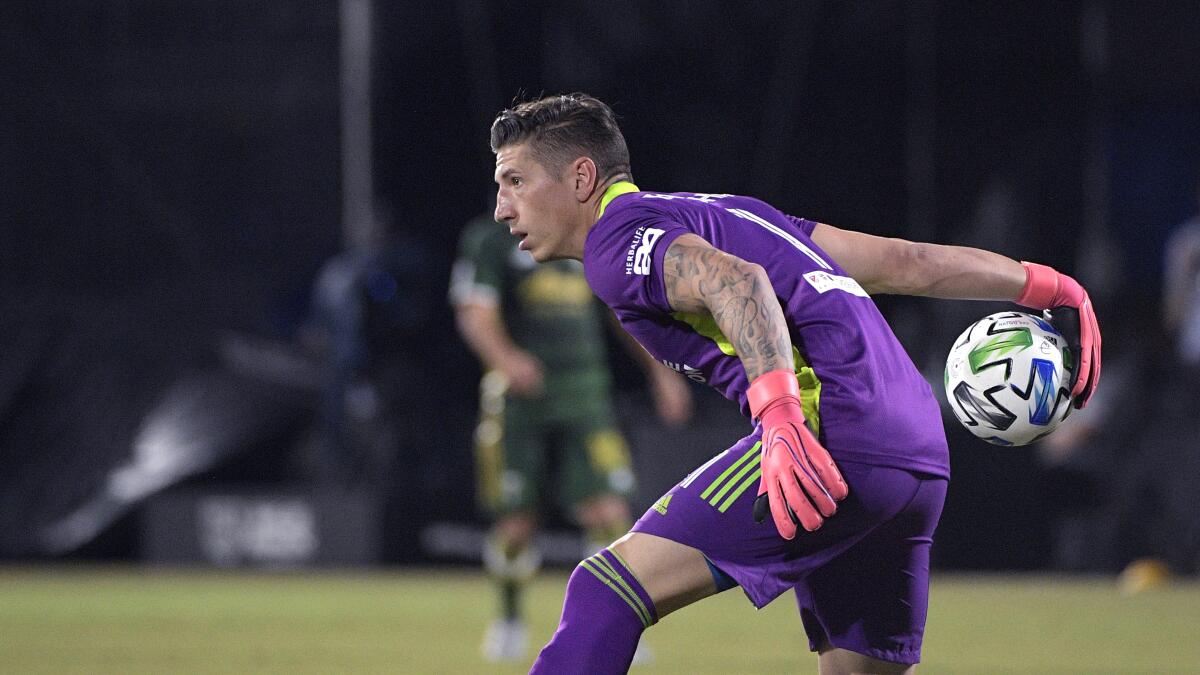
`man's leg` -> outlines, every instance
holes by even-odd
[[[605,423],[607,416],[598,412],[590,419],[581,418],[562,429],[562,447],[563,453],[561,505],[565,508],[569,508],[576,520],[584,529],[590,554],[608,545],[626,533],[632,524],[627,498],[634,488],[632,461],[627,443],[615,427]]]
[[[617,429],[607,421],[610,417],[605,405],[586,418],[580,418],[563,435],[565,455],[563,489],[563,498],[573,504],[572,513],[585,532],[585,557],[595,554],[629,531],[632,522],[627,497],[634,485],[631,459],[627,443]],[[647,664],[653,660],[653,652],[645,643],[639,643],[633,658],[633,664]]]
[[[501,595],[501,617],[507,620],[521,620],[520,595],[521,590],[540,568],[540,557],[531,544],[535,529],[535,521],[533,515],[527,512],[519,512],[504,516],[497,521],[485,546],[484,557],[485,569],[497,581]]]
[[[644,583],[648,593],[655,604],[660,619],[675,611],[717,593],[712,570],[704,556],[699,550],[665,538],[638,532],[630,532],[615,543],[612,548],[616,554],[623,558]]]
[[[534,664],[531,673],[626,673],[643,631],[663,616],[716,592],[713,575],[703,555],[696,549],[656,536],[640,533],[630,533],[608,548],[582,561],[569,579],[559,627]]]
[[[748,437],[695,471],[649,509],[630,534],[580,564],[569,581],[560,628],[535,665],[534,672],[625,672],[643,631],[660,617],[719,590],[714,574],[722,576],[720,589],[735,585],[727,576],[710,568],[701,547],[682,543],[695,533],[711,529],[712,540],[738,551],[746,551],[742,537],[751,537],[753,531],[748,502],[739,515],[723,516],[732,502],[744,494],[748,501],[754,498],[753,490],[739,487],[747,477],[737,471],[757,450],[754,437]],[[605,476],[603,469],[622,464],[603,460],[618,453],[596,452],[606,445],[590,445],[589,466],[600,469],[590,475]],[[700,498],[701,487],[693,484],[703,475],[709,483],[718,474],[730,481],[727,489],[709,490]],[[783,540],[774,535],[764,542],[770,548],[782,549]],[[720,530],[720,521],[727,521],[731,528]],[[653,526],[654,532],[640,531]],[[765,526],[759,534],[768,535]]]
[[[587,534],[588,554],[597,552],[627,533],[631,524],[629,504],[622,495],[604,494],[588,499],[577,507],[576,512],[578,520],[584,527]],[[654,657],[652,648],[644,643],[639,643],[633,658],[633,665],[652,663]]]
[[[877,515],[877,525],[853,546],[806,576],[795,588],[796,600],[811,647],[817,654],[822,675],[858,673],[913,673],[919,660],[927,613],[930,549],[948,483],[943,479],[905,471],[842,461],[843,472],[857,489],[861,506]],[[837,517],[854,515],[852,502]]]
[[[489,625],[484,635],[482,649],[485,657],[492,661],[509,661],[524,658],[528,642],[521,603],[525,587],[540,568],[540,556],[532,544],[536,521],[531,512],[521,511],[502,516],[496,523],[486,543],[483,556],[485,569],[496,585],[499,595],[500,616]]]
[[[527,651],[527,638],[521,605],[524,588],[540,567],[540,554],[533,545],[538,499],[538,489],[544,457],[543,432],[529,406],[505,400],[503,382],[488,374],[481,384],[481,418],[476,431],[477,468],[480,483],[478,492],[485,507],[495,518],[494,525],[485,543],[483,557],[485,569],[496,584],[500,602],[500,614],[489,626],[484,636],[482,648],[485,658],[494,661],[512,661],[524,658]]]
[[[833,647],[826,642],[818,651],[818,671],[820,675],[911,675],[916,672],[916,664],[904,664],[885,661],[845,649]]]

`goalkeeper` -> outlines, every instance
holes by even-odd
[[[627,444],[615,425],[610,402],[611,381],[606,362],[601,306],[588,287],[578,261],[561,261],[539,266],[500,225],[485,215],[468,224],[461,238],[450,291],[461,334],[488,370],[481,382],[480,419],[476,434],[476,462],[481,502],[496,519],[484,551],[485,568],[496,583],[500,598],[500,614],[485,632],[481,651],[489,661],[510,661],[525,657],[527,632],[521,608],[522,588],[538,568],[539,554],[532,544],[540,507],[553,500],[584,529],[593,551],[624,533],[632,522],[626,499],[635,485]],[[686,384],[619,331],[635,359],[644,367],[660,416],[670,424],[681,424],[690,415],[691,397]]]
[[[911,673],[919,658],[927,607],[929,552],[949,480],[948,454],[937,400],[872,302],[869,292],[956,298],[1009,299],[1034,308],[1061,308],[1069,314],[1079,366],[1072,393],[1078,406],[1086,403],[1100,376],[1100,337],[1088,295],[1074,280],[1047,267],[1020,263],[989,252],[873,237],[786,215],[759,200],[723,194],[641,192],[633,183],[626,144],[608,106],[593,98],[577,93],[527,102],[500,113],[490,131],[498,190],[496,215],[536,260],[582,259],[591,289],[613,309],[624,328],[656,357],[721,391],[758,424],[751,434],[688,475],[609,548],[583,561],[569,579],[559,628],[534,665],[533,673],[623,673],[643,630],[677,608],[737,585],[758,608],[793,588],[806,634],[823,673]]]

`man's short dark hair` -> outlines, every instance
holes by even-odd
[[[585,155],[594,160],[601,182],[622,173],[631,174],[629,155],[626,144],[610,106],[582,92],[548,97],[521,103],[498,114],[491,128],[490,144],[493,153],[506,146],[528,141],[533,158],[553,173],[559,172],[568,162]]]

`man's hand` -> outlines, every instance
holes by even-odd
[[[1036,309],[1049,309],[1058,329],[1062,332],[1068,343],[1075,363],[1071,394],[1078,409],[1086,406],[1099,381],[1101,369],[1101,335],[1091,301],[1086,291],[1076,280],[1049,267],[1034,263],[1022,262],[1027,274],[1026,283],[1016,301],[1020,305]]]
[[[828,452],[805,425],[795,374],[786,370],[774,370],[757,377],[748,389],[748,399],[753,416],[762,424],[761,477],[758,495],[754,505],[754,518],[761,523],[769,509],[781,536],[790,541],[797,535],[797,523],[809,532],[818,529],[826,517],[832,516],[837,510],[836,502],[848,496],[848,487]]]
[[[502,358],[497,361],[496,366],[504,375],[508,384],[508,389],[513,395],[524,398],[536,397],[543,391],[544,367],[540,360],[528,352],[518,348],[514,348],[505,352]]]
[[[692,394],[684,378],[666,367],[656,363],[656,367],[651,371],[650,386],[657,413],[661,420],[670,427],[679,427],[689,421],[692,413],[693,403]]]

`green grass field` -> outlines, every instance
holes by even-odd
[[[429,571],[310,574],[258,574],[140,570],[136,569],[0,568],[0,673],[521,673],[525,667],[491,668],[478,658],[478,640],[495,603],[488,585],[478,574]],[[1119,595],[1109,581],[1043,577],[935,576],[923,667],[924,673],[1200,673],[1200,583],[1177,583],[1129,597]],[[667,618],[648,633],[656,663],[634,670],[643,673],[816,673],[815,658],[807,652],[791,596],[786,595],[758,614],[739,592],[731,591]],[[556,622],[566,576],[547,573],[534,586],[529,600],[534,641],[545,641]]]

